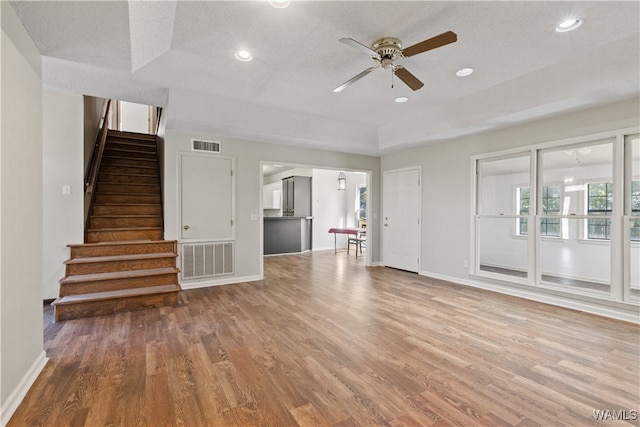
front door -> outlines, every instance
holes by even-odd
[[[408,169],[385,171],[383,177],[383,262],[385,266],[396,268],[413,272],[419,272],[420,240],[421,227],[420,222],[421,194],[420,187],[421,171],[419,167]]]

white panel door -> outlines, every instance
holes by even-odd
[[[224,240],[230,240],[234,238],[234,230],[233,221],[234,217],[233,176],[233,159],[200,155],[181,155],[181,179],[180,183],[181,203],[180,209],[181,215],[181,239]]]
[[[385,266],[396,268],[413,272],[419,272],[420,240],[420,217],[421,197],[420,186],[421,172],[419,168],[383,172],[383,262]]]

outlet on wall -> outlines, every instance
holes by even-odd
[[[464,261],[463,262],[463,267],[465,268],[469,268],[469,262],[470,261],[466,260]]]

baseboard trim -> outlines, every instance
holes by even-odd
[[[180,283],[183,290],[195,289],[208,287],[240,283],[258,281],[264,279],[258,275],[252,275],[254,276],[233,277],[223,278],[211,280],[192,282],[188,282]]]
[[[562,296],[536,292],[495,283],[491,283],[470,279],[462,279],[425,271],[420,271],[420,275],[437,279],[444,280],[458,284],[486,290],[517,297],[534,301],[584,312],[623,321],[636,324],[640,324],[640,307],[628,304],[623,308],[615,307],[584,300],[577,300]],[[605,304],[612,302],[606,301]],[[613,302],[618,305],[621,303]]]
[[[7,424],[33,384],[42,371],[49,360],[46,356],[46,352],[43,351],[22,378],[16,387],[9,396],[2,406],[0,422],[3,427]]]

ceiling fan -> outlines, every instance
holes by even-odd
[[[368,68],[345,82],[333,90],[335,92],[340,92],[352,84],[370,73],[380,66],[384,69],[390,68],[393,74],[401,80],[414,91],[420,89],[424,84],[416,77],[401,65],[394,64],[394,61],[399,58],[413,56],[457,41],[457,35],[450,30],[437,36],[428,39],[403,49],[401,40],[393,37],[385,37],[373,43],[370,48],[359,42],[351,38],[342,38],[338,40],[347,45],[366,53],[377,63],[376,66]]]

